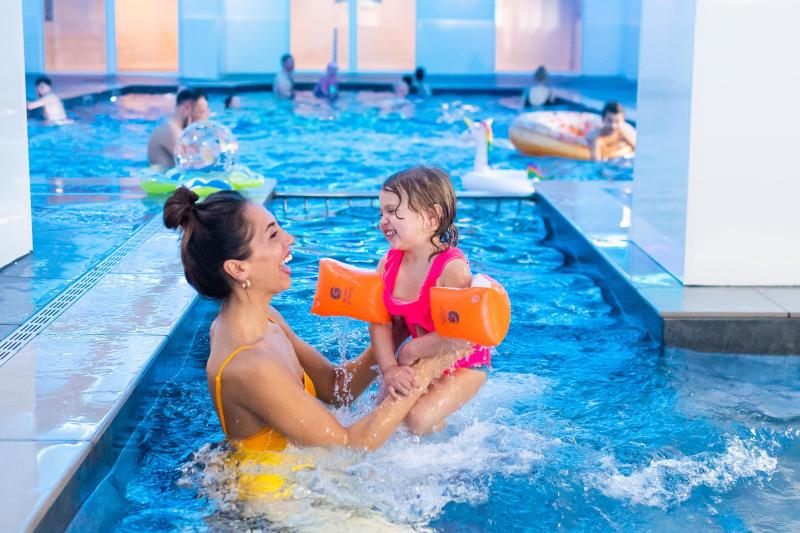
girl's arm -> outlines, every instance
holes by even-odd
[[[229,389],[236,391],[237,400],[257,414],[264,422],[284,435],[293,443],[304,446],[329,446],[334,445],[373,450],[381,446],[397,428],[434,378],[453,365],[464,352],[442,352],[415,364],[415,370],[422,386],[412,391],[408,396],[398,399],[387,396],[378,407],[350,427],[343,427],[333,415],[320,403],[298,386],[297,377],[278,361],[264,357],[252,358],[250,364],[240,366],[241,370],[230,373],[228,379],[234,381]]]
[[[314,348],[298,336],[275,308],[270,306],[269,314],[281,327],[291,343],[304,370],[308,373],[315,385],[320,400],[333,405],[342,405],[350,403],[362,393],[372,382],[377,374],[372,368],[375,362],[373,350],[369,347],[356,359],[340,366],[334,365]]]

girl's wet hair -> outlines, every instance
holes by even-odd
[[[389,177],[382,185],[382,189],[395,195],[399,198],[406,197],[410,209],[417,214],[438,216],[435,206],[439,205],[441,209],[441,214],[438,225],[430,241],[440,253],[448,248],[457,246],[458,238],[458,230],[454,223],[456,212],[456,196],[450,177],[445,171],[437,167],[417,166],[396,173]],[[437,236],[443,245],[435,243]]]
[[[186,279],[202,296],[223,301],[231,295],[233,280],[224,272],[223,265],[228,259],[245,260],[250,256],[250,243],[252,232],[244,214],[248,200],[237,191],[220,191],[209,195],[205,201],[198,203],[198,195],[186,187],[179,187],[166,201],[163,212],[163,220],[166,227],[172,229],[181,227],[181,257]]]

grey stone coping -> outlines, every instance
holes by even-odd
[[[126,404],[161,349],[174,337],[197,295],[183,277],[177,234],[162,227],[131,252],[84,295],[0,368],[0,467],[4,481],[0,485],[0,511],[3,531],[22,531],[64,529],[93,488],[86,479],[98,482],[89,471],[114,460],[109,429]],[[264,203],[273,193],[276,181],[268,180],[264,187],[247,193],[255,202]]]
[[[630,205],[631,182],[542,182],[537,185],[537,193],[545,205],[550,207],[560,222],[589,246],[597,259],[607,265],[610,279],[603,280],[627,296],[618,300],[622,307],[636,310],[633,317],[644,325],[655,338],[668,345],[703,351],[734,353],[800,354],[800,287],[704,287],[684,286],[631,240],[626,223],[625,209]]]

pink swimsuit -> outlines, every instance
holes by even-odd
[[[421,288],[417,300],[410,302],[397,299],[393,295],[395,283],[404,254],[401,250],[390,250],[387,255],[383,277],[384,285],[384,303],[389,313],[395,316],[402,316],[413,339],[417,337],[417,325],[426,332],[434,331],[434,324],[431,316],[430,299],[430,289],[435,286],[437,280],[442,273],[447,263],[453,259],[467,259],[458,248],[450,247],[435,257]],[[453,368],[468,368],[480,366],[489,366],[491,362],[490,348],[476,345],[474,351],[467,356],[457,361]]]

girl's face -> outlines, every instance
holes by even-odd
[[[405,251],[430,246],[430,239],[433,235],[436,222],[434,217],[422,215],[413,211],[409,208],[406,195],[399,197],[395,194],[382,189],[379,194],[380,212],[380,220],[379,227],[390,245],[390,248]]]

